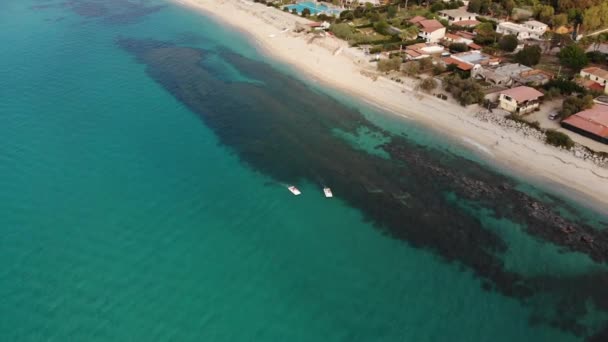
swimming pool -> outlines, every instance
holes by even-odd
[[[332,9],[325,5],[319,4],[312,2],[303,2],[292,5],[284,6],[290,11],[296,8],[297,13],[301,15],[302,11],[307,8],[309,9],[311,14],[315,15],[323,13],[329,15],[333,15],[335,16],[340,14],[341,10],[337,9]]]

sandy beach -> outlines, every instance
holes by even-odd
[[[489,158],[493,164],[516,175],[521,175],[539,182],[552,184],[553,191],[583,200],[592,198],[587,204],[608,213],[608,169],[576,157],[571,153],[545,144],[537,139],[528,137],[512,129],[504,128],[493,123],[480,120],[474,115],[480,108],[466,109],[453,102],[447,102],[414,90],[412,84],[400,84],[383,77],[369,77],[376,71],[360,50],[348,47],[347,43],[332,37],[316,38],[312,40],[310,34],[292,32],[296,22],[307,23],[306,19],[263,5],[243,0],[169,0],[208,14],[250,35],[265,54],[292,66],[307,76],[396,115],[400,115],[406,120],[412,120],[450,137]]]

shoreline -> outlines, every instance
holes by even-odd
[[[567,197],[604,214],[608,214],[608,169],[576,157],[572,153],[563,151],[537,140],[487,121],[483,121],[475,117],[477,109],[465,108],[453,102],[447,102],[413,90],[414,85],[407,79],[404,84],[398,84],[384,77],[373,79],[369,76],[375,72],[361,51],[348,47],[348,43],[332,37],[315,38],[314,43],[306,33],[297,34],[291,31],[296,22],[305,23],[309,20],[264,5],[243,0],[168,0],[173,3],[199,11],[224,23],[253,38],[255,45],[262,54],[278,60],[300,72],[301,77],[313,80],[353,97],[358,101],[405,120],[414,121],[424,127],[446,136],[461,145],[472,150],[494,168],[512,176],[526,178],[539,184],[548,191]]]

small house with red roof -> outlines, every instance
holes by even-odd
[[[561,122],[563,127],[590,138],[601,142],[608,145],[608,105],[600,104],[596,104],[590,109],[584,110],[569,117]]]
[[[516,87],[498,92],[500,93],[498,98],[500,107],[512,113],[521,114],[530,113],[540,106],[540,100],[544,94],[533,88],[525,86]]]
[[[594,83],[589,82],[583,86],[585,86],[591,89],[603,91],[608,95],[608,71],[601,68],[595,67],[588,67],[580,71],[580,76]]]
[[[423,39],[428,43],[435,43],[443,39],[446,33],[446,28],[438,21],[434,19],[427,19],[421,16],[417,16],[409,20],[409,22],[415,25],[419,28],[418,36]]]

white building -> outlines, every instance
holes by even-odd
[[[601,85],[606,85],[608,82],[608,71],[597,67],[591,67],[583,69],[580,72],[580,76],[586,78],[590,79],[600,84]]]
[[[422,38],[428,43],[435,43],[439,41],[445,37],[446,33],[446,28],[439,21],[432,19],[427,19],[421,16],[416,16],[408,21],[410,23],[416,25],[419,29],[418,37]]]
[[[580,77],[587,78],[603,86],[604,88],[604,93],[608,94],[608,71],[597,67],[591,67],[580,70]]]
[[[496,32],[502,34],[515,35],[519,40],[534,39],[540,39],[542,35],[546,32],[548,27],[546,24],[537,21],[531,20],[533,21],[528,21],[522,24],[518,24],[510,22],[505,22],[499,23],[497,27]]]
[[[499,96],[498,98],[500,107],[512,113],[523,114],[530,113],[540,106],[540,99],[544,94],[533,88],[525,86],[520,86],[499,92]]]
[[[420,28],[418,36],[424,39],[428,43],[435,43],[443,39],[446,33],[446,28],[438,21],[433,19],[431,20],[423,20],[417,23]]]
[[[480,23],[476,19],[476,14],[466,11],[465,7],[462,7],[458,9],[446,10],[442,10],[438,12],[441,19],[447,20],[450,25],[467,26],[474,26]]]

